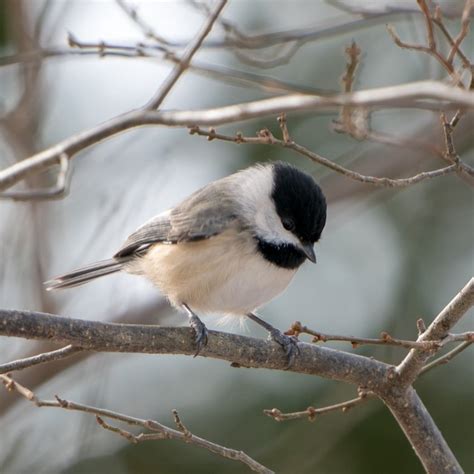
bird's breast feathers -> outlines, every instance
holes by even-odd
[[[278,267],[267,261],[256,250],[256,243],[248,233],[232,228],[216,236],[196,242],[184,242],[173,245],[159,244],[152,246],[144,256],[135,260],[128,269],[132,273],[142,274],[150,279],[169,299],[172,304],[178,307],[184,302],[194,310],[203,313],[211,313],[243,315],[263,305],[278,295],[288,286],[296,271]]]

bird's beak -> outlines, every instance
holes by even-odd
[[[312,243],[302,243],[302,244],[301,248],[308,260],[309,260],[314,263],[316,263],[316,257]]]

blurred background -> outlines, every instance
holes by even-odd
[[[82,152],[74,160],[70,194],[62,200],[26,202],[0,201],[0,307],[29,309],[88,319],[168,325],[186,325],[186,318],[168,308],[157,290],[137,277],[118,274],[69,291],[46,293],[41,282],[91,262],[109,257],[138,225],[210,181],[257,162],[284,159],[313,174],[329,198],[328,224],[317,247],[318,265],[304,265],[287,292],[260,311],[264,318],[283,330],[296,320],[322,332],[377,338],[383,329],[398,338],[415,339],[417,318],[430,322],[473,274],[473,185],[454,175],[429,180],[403,190],[381,189],[356,183],[285,149],[214,141],[190,135],[187,130],[150,127],[129,131]],[[171,410],[176,407],[191,432],[228,447],[242,450],[278,473],[422,473],[422,468],[396,422],[380,401],[370,401],[348,412],[327,414],[310,423],[305,420],[278,423],[263,414],[265,407],[293,411],[345,401],[355,395],[355,387],[315,377],[262,370],[233,369],[225,362],[180,356],[90,354],[32,368],[15,375],[42,398],[60,397],[173,425]],[[107,119],[145,104],[173,66],[154,51],[149,58],[70,53],[68,32],[79,42],[116,45],[154,44],[115,1],[62,1],[0,0],[0,169]],[[194,62],[202,68],[188,71],[169,95],[162,107],[170,109],[194,109],[226,105],[281,94],[288,90],[338,92],[346,62],[344,50],[354,39],[363,51],[355,85],[356,90],[426,79],[445,79],[445,72],[428,56],[395,47],[384,26],[391,22],[406,42],[425,43],[424,24],[414,1],[334,1],[232,0],[222,15],[247,35],[308,28],[321,34],[304,43],[283,65],[253,66],[234,49],[211,47],[224,39],[224,27],[216,26]],[[34,473],[247,473],[245,466],[176,441],[155,441],[134,446],[97,426],[94,416],[38,407],[0,389],[0,472],[7,474]],[[338,114],[300,114],[287,117],[293,139],[315,152],[358,171],[379,176],[402,177],[444,165],[436,151],[444,148],[438,113],[408,110],[383,110],[372,115],[372,128],[393,142],[360,141],[333,131],[332,122]],[[473,352],[468,350],[448,364],[430,372],[416,383],[416,389],[467,473],[474,470]],[[190,1],[133,1],[141,18],[166,40],[185,45],[200,27],[207,13]],[[49,344],[2,337],[0,341],[0,360],[4,362],[58,347]],[[465,116],[454,133],[457,149],[463,160],[474,165],[474,123],[472,113]],[[327,345],[397,364],[407,352],[401,348],[368,346],[353,349],[348,343]],[[277,117],[218,128],[221,132],[253,135],[264,126],[278,134]],[[440,2],[450,32],[457,34],[463,1]],[[246,328],[227,326],[225,330],[265,337],[265,333],[249,322]],[[268,62],[283,53],[271,48],[248,55]],[[31,188],[55,182],[51,171],[27,182]],[[473,58],[472,32],[462,45],[466,56]],[[456,329],[457,333],[472,328],[472,311]],[[219,328],[217,320],[209,317],[204,320],[209,328]],[[231,80],[237,69],[246,81]]]

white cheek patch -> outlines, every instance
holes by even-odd
[[[263,239],[277,243],[291,243],[298,245],[299,241],[296,236],[284,228],[278,215],[275,208],[275,204],[271,197],[273,186],[273,171],[271,166],[261,166],[248,169],[239,173],[240,179],[235,181],[239,193],[242,197],[244,206],[247,213],[254,218],[254,222],[259,234]],[[246,174],[245,179],[242,179],[242,174]]]
[[[284,228],[280,218],[276,212],[274,202],[269,198],[267,203],[257,210],[256,217],[256,222],[262,237],[266,240],[275,242],[276,243],[292,243],[296,245],[299,244],[298,238],[293,234]]]

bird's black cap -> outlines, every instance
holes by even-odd
[[[273,165],[273,188],[271,196],[275,204],[276,211],[286,229],[291,232],[299,239],[301,246],[296,246],[289,243],[277,243],[258,239],[258,247],[264,258],[274,264],[283,268],[292,269],[298,268],[307,258],[315,262],[315,257],[312,245],[319,240],[326,221],[326,200],[322,191],[311,176],[286,163],[276,161]]]
[[[304,243],[313,243],[319,240],[326,221],[326,211],[327,207],[325,197],[321,189],[311,176],[288,164],[282,162],[278,162],[273,165],[274,183],[272,198],[275,203],[276,210],[282,221],[285,227],[294,227],[290,230]]]

